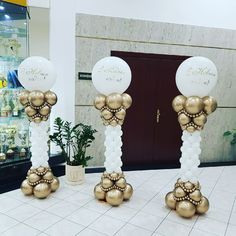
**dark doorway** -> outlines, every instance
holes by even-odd
[[[179,65],[189,57],[183,56],[177,56],[140,53],[111,51],[111,55],[119,57],[125,60],[130,66],[132,73],[132,81],[130,86],[126,92],[132,96],[133,100],[132,106],[128,109],[127,114],[123,128],[123,145],[122,149],[123,153],[122,159],[124,169],[143,169],[150,168],[173,167],[178,167],[180,155],[181,137],[182,132],[177,121],[177,115],[173,110],[171,104],[174,97],[179,94],[178,90],[175,83],[175,74]]]

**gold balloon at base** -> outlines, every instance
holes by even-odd
[[[101,182],[95,186],[94,190],[94,194],[96,199],[105,201],[111,205],[114,206],[118,206],[125,200],[129,200],[131,197],[133,193],[133,189],[131,185],[127,183],[123,173],[114,173],[116,172],[110,173],[104,172],[101,178]]]
[[[195,183],[191,183],[190,181],[184,182],[179,179],[178,179],[175,185],[175,187],[173,191],[168,193],[167,194],[165,198],[166,205],[171,209],[176,211],[179,215],[185,218],[190,218],[196,214],[203,214],[207,212],[209,208],[209,202],[207,198],[203,196],[202,195],[200,189],[201,188],[199,182]]]
[[[30,185],[29,185],[27,180],[24,180],[21,185],[21,191],[26,195],[32,195],[33,193],[33,187]]]
[[[40,199],[46,198],[49,195],[51,191],[50,185],[46,183],[39,183],[39,184],[35,186],[33,192],[35,197],[39,198]]]

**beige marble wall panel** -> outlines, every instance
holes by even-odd
[[[232,30],[221,29],[187,25],[158,22],[147,21],[130,19],[111,17],[99,16],[82,14],[78,14],[77,17],[76,36],[90,37],[101,38],[105,38],[117,40],[134,41],[155,42],[167,44],[198,45],[197,46],[209,47],[232,48],[236,48],[236,31]]]

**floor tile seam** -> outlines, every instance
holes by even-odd
[[[231,209],[229,218],[227,224],[224,236],[226,236],[227,231],[229,226],[231,217],[233,213],[234,206],[236,201],[236,198],[234,198],[234,201]]]

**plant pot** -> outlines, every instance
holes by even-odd
[[[78,166],[74,166],[68,165],[66,163],[66,177],[67,183],[71,185],[75,185],[82,184],[84,182],[85,178],[85,169],[82,165]]]

